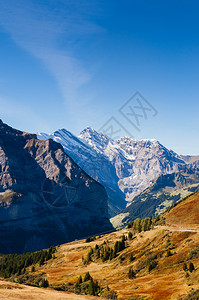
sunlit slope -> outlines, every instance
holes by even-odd
[[[130,228],[117,231],[101,236],[96,236],[91,241],[81,240],[62,245],[57,248],[52,258],[42,263],[36,263],[32,272],[32,266],[27,267],[26,271],[9,279],[19,282],[21,280],[25,283],[31,283],[31,277],[37,278],[42,277],[48,280],[50,288],[44,289],[35,288],[31,291],[41,294],[42,298],[45,293],[52,293],[56,299],[65,299],[70,291],[79,292],[77,283],[81,275],[83,283],[80,283],[81,289],[88,281],[84,281],[85,276],[88,271],[94,281],[98,283],[104,297],[112,292],[117,295],[117,299],[126,300],[142,299],[161,300],[186,300],[195,298],[186,298],[191,292],[195,291],[199,294],[199,233],[198,229],[199,193],[195,193],[172,208],[163,215],[158,222],[163,225],[152,225],[152,229],[144,232],[137,233],[135,229]],[[125,236],[125,245],[117,253],[104,259],[106,252],[112,253],[111,249],[115,250],[115,245],[123,240]],[[129,270],[134,270],[134,276],[129,279]],[[71,294],[71,299],[79,299],[77,295]],[[59,289],[63,291],[57,294],[53,289]],[[13,295],[16,291],[11,290],[9,295]],[[189,269],[192,262],[194,270]],[[25,290],[20,290],[25,296]],[[64,296],[61,298],[57,298],[60,294]],[[9,296],[7,299],[16,299]],[[4,289],[3,293],[9,293]],[[84,294],[82,297],[90,297]],[[34,297],[30,299],[38,299]]]
[[[182,226],[188,228],[198,228],[199,230],[199,192],[197,192],[179,203],[168,212],[167,211],[164,215],[168,224],[169,225]]]

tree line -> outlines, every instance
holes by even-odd
[[[109,287],[107,285],[107,288],[105,289],[101,287],[98,283],[98,281],[93,279],[89,272],[87,272],[84,277],[84,280],[81,275],[79,277],[75,284],[75,288],[74,292],[77,294],[81,294],[97,296],[105,296],[105,294],[108,299],[117,299],[117,295],[114,291],[110,291]]]
[[[113,258],[117,257],[117,254],[126,248],[125,241],[126,239],[124,235],[123,235],[121,239],[121,241],[116,241],[113,247],[111,247],[105,242],[101,245],[97,245],[96,243],[95,247],[90,249],[85,259],[83,256],[82,260],[85,265],[92,261],[92,259],[101,259],[103,263],[104,262],[108,260],[112,260]]]
[[[34,270],[34,265],[38,263],[39,263],[40,266],[44,264],[46,260],[47,261],[51,259],[56,251],[56,247],[52,246],[47,250],[43,250],[35,252],[29,252],[21,254],[14,254],[2,255],[0,258],[0,275],[1,277],[8,278],[15,274],[18,276],[24,273],[25,273],[27,267],[33,265],[32,270],[33,272]]]
[[[138,218],[133,221],[129,222],[127,226],[127,228],[131,228],[134,229],[135,232],[139,233],[143,231],[147,231],[152,229],[154,225],[163,225],[165,222],[164,218],[159,216],[155,217],[147,218],[142,219]]]

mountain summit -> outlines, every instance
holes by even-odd
[[[23,132],[12,128],[0,121],[0,218],[1,222],[0,237],[0,252],[20,252],[36,250],[73,240],[79,238],[113,229],[108,219],[107,208],[107,195],[104,187],[89,176],[65,153],[63,147],[58,143],[49,138],[47,141],[38,140],[36,135]],[[64,132],[66,136],[68,132]]]
[[[109,216],[113,216],[123,209],[128,205],[132,203],[133,199],[151,185],[152,181],[159,176],[181,171],[188,169],[194,164],[195,168],[198,164],[198,160],[190,157],[181,156],[163,146],[160,142],[154,139],[136,140],[128,137],[124,137],[117,141],[113,140],[109,137],[96,131],[90,127],[86,127],[77,137],[68,132],[63,129],[56,132],[50,135],[42,134],[37,134],[38,138],[43,139],[51,138],[62,144],[66,153],[71,156],[78,165],[93,178],[105,186],[108,196]]]

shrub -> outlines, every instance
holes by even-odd
[[[99,287],[97,280],[95,283],[91,277],[90,283],[89,281],[88,292],[89,295],[98,296],[98,295],[100,291],[100,285]]]
[[[189,252],[187,259],[189,260],[190,259],[199,258],[199,246],[196,247],[192,250]]]
[[[186,270],[185,277],[186,278],[188,278],[190,276],[188,272]]]
[[[166,257],[168,257],[172,256],[172,254],[169,248],[166,253]]]
[[[35,266],[32,266],[31,271],[31,272],[35,272]]]
[[[110,291],[106,296],[107,300],[108,299],[116,300],[117,299],[117,295],[115,291]]]
[[[192,262],[189,264],[189,271],[192,273],[195,269],[195,268]]]
[[[128,274],[128,278],[131,279],[135,278],[136,277],[136,273],[134,272],[133,268],[129,268]]]
[[[131,240],[133,236],[132,232],[129,232],[128,235],[128,239]]]
[[[148,272],[149,272],[157,266],[157,262],[155,261],[151,261],[153,262],[150,262],[147,268],[148,268]]]
[[[183,265],[183,270],[186,271],[187,271],[188,267],[187,269],[187,264],[185,262]]]
[[[47,279],[42,279],[41,285],[39,286],[46,288],[49,286],[49,283]]]
[[[125,260],[125,256],[124,258],[121,254],[118,258],[119,262],[121,263]]]
[[[146,268],[147,266],[147,269],[149,265],[153,263],[153,260],[154,262],[157,258],[157,255],[155,254],[153,255],[152,255],[143,260],[140,261],[136,267],[136,271],[138,271],[138,272],[142,269]],[[157,266],[157,261],[156,264]]]
[[[94,237],[89,237],[86,239],[86,243],[92,242],[92,241],[96,240],[96,239],[95,235]]]
[[[191,291],[191,293],[187,295],[184,299],[185,300],[199,300],[199,289],[195,291]]]
[[[131,262],[135,259],[131,253],[129,257],[129,262]]]
[[[88,271],[85,275],[84,279],[84,283],[85,282],[91,279],[91,277]]]
[[[82,276],[80,275],[76,283],[76,286],[80,285],[82,282]]]

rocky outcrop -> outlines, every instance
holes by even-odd
[[[163,146],[159,141],[153,139],[141,140],[135,140],[131,138],[124,137],[117,141],[113,140],[101,133],[96,132],[93,128],[88,127],[82,131],[78,137],[76,137],[63,128],[50,135],[46,134],[38,134],[38,138],[45,139],[51,138],[63,145],[65,152],[73,158],[75,162],[93,178],[102,184],[106,189],[108,195],[109,215],[114,216],[128,205],[130,205],[136,196],[137,196],[147,188],[155,178],[164,175],[185,170],[191,167],[199,167],[199,157],[186,156],[181,156]]]
[[[137,196],[134,199],[132,204],[123,210],[116,216],[111,219],[113,226],[117,228],[119,227],[123,227],[128,224],[128,222],[135,220],[137,218],[142,218],[160,215],[168,208],[175,203],[180,200],[199,190],[199,169],[195,168],[190,168],[188,170],[170,174],[162,175],[157,178],[151,182],[150,186]]]
[[[89,176],[65,153],[63,147],[59,144],[50,139],[45,141],[38,140],[36,135],[25,133],[10,127],[0,121],[0,229],[0,253],[31,251],[70,241],[79,238],[111,230],[112,227],[108,219],[107,208],[107,195],[104,187]]]

